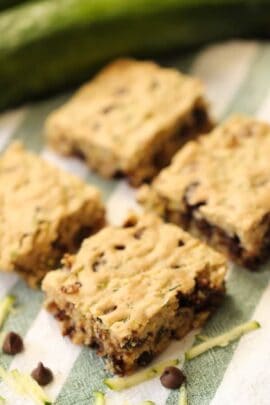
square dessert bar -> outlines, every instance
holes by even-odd
[[[21,143],[13,143],[0,158],[0,219],[1,223],[0,234],[0,267],[2,271],[16,271],[32,286],[36,286],[48,270],[55,267],[65,252],[74,252],[79,246],[83,238],[100,229],[104,221],[104,211],[99,192],[94,188],[85,184],[75,176],[59,170],[48,163],[38,156],[25,150]]]
[[[144,186],[139,193],[139,199],[148,209],[150,208],[162,215],[166,220],[176,223],[203,239],[238,263],[253,268],[264,259],[270,247],[270,125],[242,116],[234,116],[207,135],[189,143],[180,151],[176,154],[171,165],[160,173],[150,187]]]
[[[66,155],[77,155],[84,158],[90,167],[106,177],[123,175],[127,176],[133,185],[138,185],[144,181],[149,180],[163,167],[169,163],[174,153],[189,139],[194,137],[199,133],[208,131],[212,127],[203,93],[203,88],[200,81],[169,68],[162,68],[151,62],[141,62],[133,60],[117,60],[104,69],[91,81],[85,85],[63,106],[49,116],[46,125],[46,133],[49,144],[59,152]]]
[[[180,338],[192,328],[200,326],[218,305],[224,293],[224,278],[226,270],[226,263],[224,257],[173,224],[166,224],[158,217],[150,214],[139,218],[132,217],[121,227],[106,227],[95,235],[85,240],[76,256],[67,256],[63,262],[63,268],[47,274],[43,282],[43,289],[47,296],[46,307],[60,321],[63,335],[69,335],[75,343],[96,346],[98,354],[105,357],[110,370],[123,375],[141,366],[145,366],[160,352],[167,346],[172,338]]]

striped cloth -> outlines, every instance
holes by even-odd
[[[232,266],[228,278],[228,294],[222,307],[206,326],[203,333],[212,336],[219,334],[244,321],[254,318],[261,322],[262,328],[244,337],[239,341],[224,348],[214,349],[186,364],[184,368],[188,381],[188,396],[190,405],[270,405],[270,317],[268,316],[270,303],[270,288],[268,284],[270,273],[266,266],[258,273],[244,271]],[[4,330],[14,330],[24,336],[26,350],[14,358],[0,354],[0,364],[6,368],[18,368],[29,373],[40,360],[54,371],[56,380],[45,390],[57,405],[87,405],[92,403],[92,391],[97,390],[106,391],[102,381],[106,374],[103,367],[103,363],[92,350],[72,345],[68,339],[61,337],[56,322],[42,308],[42,292],[29,290],[15,275],[0,274],[0,298],[10,293],[17,297],[18,307],[11,315],[5,325]],[[183,57],[178,56],[166,63],[201,77],[205,83],[209,100],[211,101],[214,115],[220,120],[234,112],[243,112],[270,121],[270,45],[266,43],[246,42],[233,41],[208,47],[196,54]],[[134,193],[124,181],[106,181],[88,171],[86,167],[75,159],[66,159],[58,157],[46,149],[42,139],[42,128],[44,119],[49,112],[64,101],[68,95],[27,106],[0,116],[0,148],[4,149],[11,140],[20,139],[31,149],[43,155],[46,159],[96,185],[101,189],[108,208],[109,219],[115,223],[120,221],[125,211],[131,207],[136,207]],[[126,404],[137,405],[144,400],[152,400],[157,405],[169,405],[178,404],[177,392],[172,392],[162,387],[158,378],[118,394],[107,391],[109,404],[122,405]],[[174,342],[161,357],[166,358],[181,357],[183,352],[193,344],[192,334],[180,342]],[[8,404],[31,404],[29,400],[20,398],[0,383],[0,394],[8,399]]]

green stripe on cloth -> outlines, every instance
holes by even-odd
[[[18,281],[8,293],[16,297],[15,311],[11,313],[6,321],[2,330],[5,333],[11,331],[19,333],[22,337],[25,336],[31,325],[33,321],[36,317],[41,307],[43,300],[43,295],[40,291],[29,289],[23,281]],[[14,357],[3,354],[1,354],[0,359],[0,364],[6,368],[8,368],[13,358]]]
[[[102,360],[96,356],[95,352],[87,348],[83,348],[79,357],[78,361],[76,361],[71,374],[59,395],[55,403],[57,405],[74,405],[93,404],[93,392],[96,390],[104,392],[104,386],[103,381],[106,375],[104,368],[104,364]]]

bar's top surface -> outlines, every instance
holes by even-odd
[[[87,185],[75,176],[54,167],[38,156],[25,150],[21,143],[17,142],[10,146],[0,159],[0,248],[0,265],[5,271],[10,268],[15,257],[31,252],[34,248],[56,240],[58,228],[63,218],[67,218],[80,209],[83,205],[92,201],[94,207],[100,208],[101,203],[99,191],[93,187]]]
[[[265,231],[264,226],[269,226],[266,217],[270,212],[270,125],[242,116],[234,116],[212,131],[209,135],[203,136],[185,145],[183,149],[176,154],[171,165],[161,172],[152,184],[152,188],[159,196],[167,201],[169,208],[184,211],[189,207],[195,210],[193,214],[199,218],[205,218],[209,223],[221,228],[227,232],[229,236],[237,235],[245,245],[252,250],[259,243]]]
[[[187,295],[193,291],[197,279],[201,280],[208,289],[218,290],[222,288],[226,267],[225,259],[218,253],[199,241],[195,239],[175,225],[163,223],[158,217],[147,215],[137,219],[136,224],[126,227],[107,227],[92,237],[85,240],[80,250],[73,260],[70,268],[65,268],[51,272],[47,275],[43,283],[43,288],[51,298],[60,296],[69,303],[74,304],[81,314],[87,318],[91,317],[98,318],[106,328],[120,339],[128,335],[134,330],[138,332],[144,328],[149,321],[165,307],[177,302],[177,297],[180,293]]]
[[[142,62],[126,59],[122,59],[114,62],[101,71],[94,79],[85,85],[63,106],[49,116],[47,123],[47,133],[49,138],[57,136],[73,140],[75,146],[83,143],[91,145],[97,149],[107,150],[125,165],[132,166],[135,160],[144,155],[146,146],[150,148],[156,139],[162,139],[166,132],[170,133],[176,124],[186,117],[196,102],[203,97],[203,87],[200,81],[191,77],[184,75],[172,68],[162,68],[152,62]]]

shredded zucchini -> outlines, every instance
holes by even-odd
[[[2,300],[0,302],[0,328],[2,327],[7,317],[10,312],[15,301],[15,297],[11,296],[7,296]]]
[[[146,381],[154,378],[161,375],[165,368],[170,366],[174,366],[180,363],[178,359],[168,360],[157,364],[153,366],[126,377],[122,377],[108,378],[104,380],[105,385],[107,385],[110,389],[118,391],[132,387]]]
[[[188,405],[187,394],[187,390],[185,384],[184,384],[180,387],[179,396],[179,400],[178,405]]]
[[[207,340],[193,347],[185,353],[185,359],[190,360],[200,355],[205,352],[214,347],[225,347],[231,342],[239,338],[243,335],[249,332],[260,328],[260,324],[256,321],[252,320],[252,321],[247,322],[238,326],[227,332],[219,336],[207,339]]]
[[[105,396],[102,392],[96,391],[93,393],[94,397],[94,401],[95,399],[94,405],[105,405]]]
[[[22,373],[15,369],[11,371],[7,371],[0,367],[0,377],[10,388],[15,390],[18,394],[30,397],[36,404],[41,405],[51,405],[52,403],[48,398],[42,389],[35,380],[33,380],[31,376],[26,374]]]
[[[152,401],[148,400],[144,401],[140,404],[143,405],[154,405],[156,404]]]

